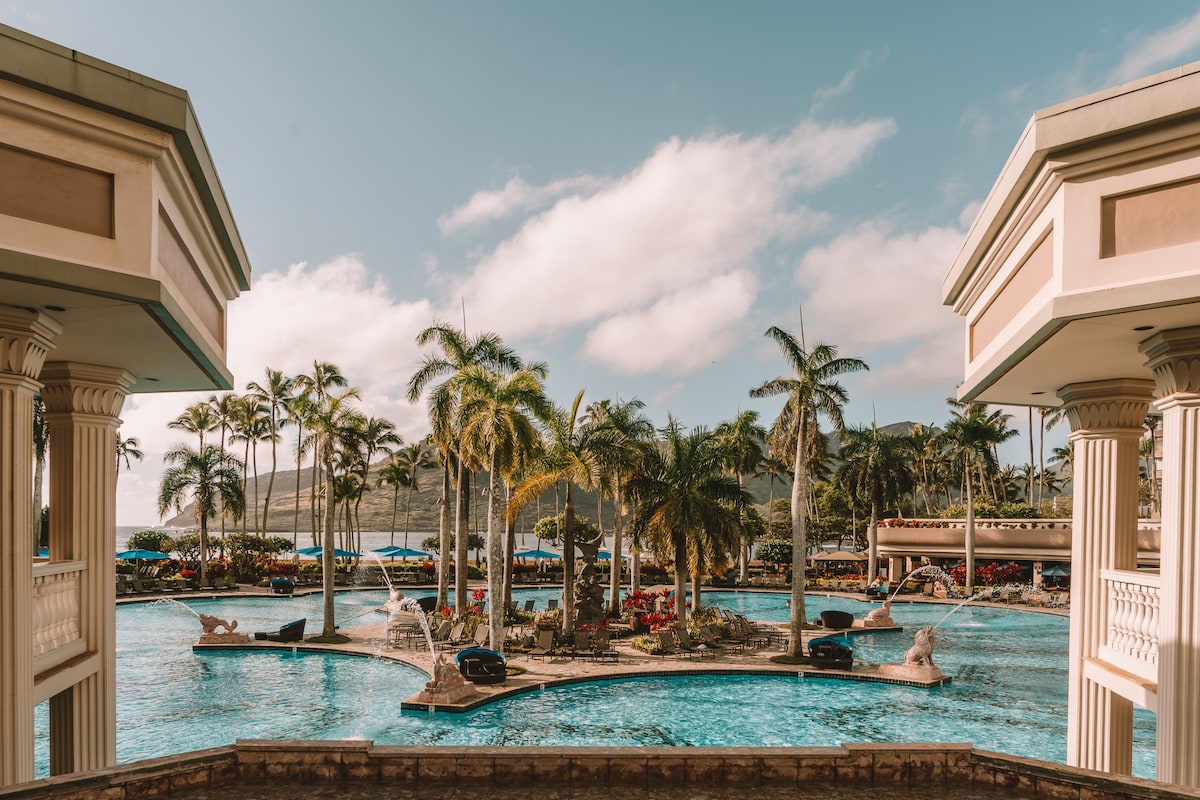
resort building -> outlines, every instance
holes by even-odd
[[[114,588],[116,445],[122,403],[129,393],[231,388],[231,376],[226,366],[226,304],[249,288],[249,264],[186,92],[0,25],[0,786],[34,779],[34,706],[49,700],[51,772],[60,774],[115,764]],[[49,557],[36,559],[32,478],[34,397],[41,394],[49,426]]]
[[[1130,772],[1134,704],[1157,713],[1157,777],[1162,781],[1200,788],[1200,428],[1200,64],[1194,64],[1038,111],[1026,127],[975,221],[943,285],[944,301],[965,319],[965,378],[958,391],[961,400],[1030,406],[1062,406],[1068,414],[1074,448],[1068,763],[1117,774]],[[1138,571],[1138,447],[1147,413],[1162,414],[1161,570]]]

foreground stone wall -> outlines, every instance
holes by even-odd
[[[649,793],[662,788],[829,786],[833,792],[846,785],[912,787],[914,797],[937,797],[969,784],[999,788],[1014,797],[1066,800],[1116,800],[1120,798],[1199,799],[1200,793],[1140,779],[1114,777],[1055,764],[975,750],[970,744],[858,744],[824,748],[541,748],[419,747],[375,746],[371,741],[273,741],[241,740],[236,745],[141,762],[112,769],[36,781],[0,790],[0,800],[128,800],[186,795],[188,789],[219,786],[231,797],[253,797],[255,785],[374,784],[386,794],[386,786],[530,787],[529,797],[557,796],[573,786],[639,788]]]

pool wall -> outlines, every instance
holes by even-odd
[[[0,789],[0,800],[62,799],[107,800],[185,796],[188,789],[217,788],[231,796],[254,796],[254,786],[286,784],[299,787],[361,785],[400,786],[529,787],[529,797],[558,797],[573,786],[639,788],[648,792],[668,788],[829,787],[832,793],[841,793],[846,785],[910,788],[914,797],[944,796],[968,785],[1000,789],[1010,797],[1090,800],[1200,798],[1200,792],[1137,778],[1124,778],[1056,764],[977,750],[968,744],[856,744],[818,748],[680,748],[424,747],[376,746],[370,741],[240,740],[234,745],[133,763],[111,769],[45,779]]]

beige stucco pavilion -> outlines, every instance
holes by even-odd
[[[227,303],[249,287],[249,264],[186,92],[0,25],[0,787],[34,778],[34,705],[50,701],[50,768],[56,775],[115,764],[115,446],[121,406],[128,393],[229,388],[232,379],[225,365]],[[35,559],[32,534],[33,398],[41,393],[50,427],[49,559]]]
[[[1068,763],[1118,774],[1131,771],[1132,709],[1137,704],[1157,712],[1157,777],[1163,781],[1200,788],[1200,64],[1194,64],[1036,112],[1026,128],[987,199],[945,281],[944,301],[966,319],[966,356],[960,399],[1033,406],[1063,405],[1071,422],[1074,462]],[[1161,570],[1137,570],[1138,443],[1147,412],[1163,415]]]

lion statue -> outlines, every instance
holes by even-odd
[[[202,634],[215,634],[218,627],[224,627],[226,633],[230,633],[234,632],[238,624],[236,620],[228,621],[207,614],[199,613],[198,615],[202,628]]]
[[[920,629],[916,632],[914,645],[906,651],[904,658],[904,665],[922,665],[930,667],[936,667],[932,658],[932,653],[935,643],[935,639],[932,627],[928,626]]]

